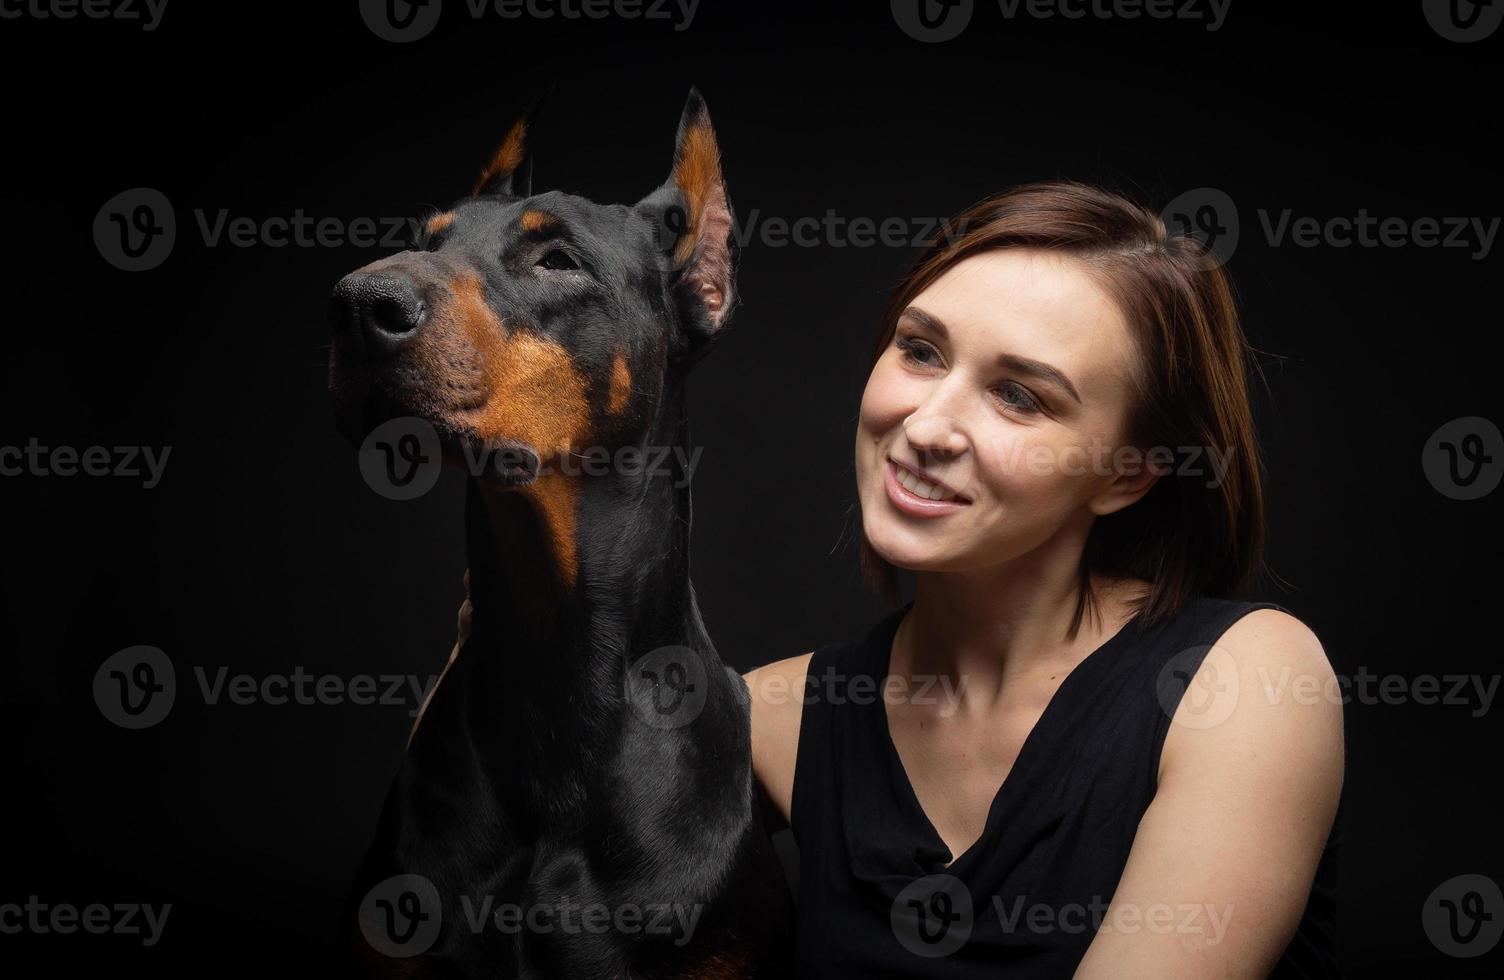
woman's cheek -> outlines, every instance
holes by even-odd
[[[1032,511],[1048,512],[1068,497],[1067,479],[1058,464],[1060,448],[1046,439],[1038,439],[1032,430],[1005,424],[991,429],[976,442],[978,479],[985,482],[987,495],[1004,506],[1010,505]]]

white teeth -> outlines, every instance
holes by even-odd
[[[918,496],[935,500],[946,499],[949,495],[939,486],[922,480],[905,470],[895,467],[897,471],[899,482],[908,490]]]

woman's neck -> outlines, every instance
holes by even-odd
[[[1073,562],[1023,562],[978,572],[918,572],[914,605],[901,623],[894,640],[890,672],[900,676],[945,678],[971,706],[984,708],[1012,685],[1042,675],[1048,677],[1070,670],[1122,627],[1133,614],[1129,601],[1138,593],[1131,583],[1095,577],[1093,585],[1100,617],[1087,612],[1074,639],[1067,635],[1076,610],[1080,578]]]

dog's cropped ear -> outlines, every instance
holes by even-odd
[[[637,205],[637,210],[652,221],[660,258],[672,278],[671,285],[679,302],[682,319],[697,342],[711,339],[721,330],[737,300],[735,278],[739,247],[734,235],[734,217],[722,173],[719,149],[706,104],[698,91],[692,87],[680,121],[672,173],[668,181]]]
[[[532,164],[531,142],[542,103],[546,94],[536,99],[526,111],[511,126],[502,142],[480,174],[472,192],[475,196],[496,195],[526,197],[531,194]]]

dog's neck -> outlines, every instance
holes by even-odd
[[[690,491],[682,454],[688,438],[681,408],[676,407],[643,436],[644,459],[657,465],[559,477],[568,481],[572,572],[560,568],[559,506],[541,506],[538,496],[499,488],[473,476],[469,481],[466,512],[473,633],[456,660],[454,680],[464,686],[463,698],[449,703],[463,718],[433,719],[453,738],[457,722],[479,755],[488,779],[520,806],[556,808],[534,817],[567,820],[586,798],[618,783],[626,732],[638,726],[626,689],[629,667],[640,657],[669,646],[697,659],[710,692],[702,715],[681,730],[656,733],[651,737],[728,743],[728,762],[741,750],[728,679],[702,622],[689,577]]]

